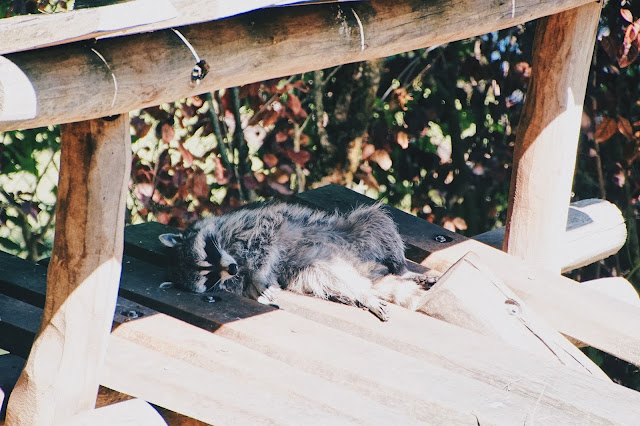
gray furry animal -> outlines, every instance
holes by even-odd
[[[182,234],[162,234],[159,239],[172,250],[168,271],[170,280],[174,285],[199,293],[212,289],[241,294],[267,304],[273,303],[278,290],[282,289],[367,308],[384,322],[388,319],[386,300],[414,310],[419,309],[426,291],[418,284],[427,282],[426,277],[409,271],[404,255],[404,245],[393,221],[384,211],[381,204],[358,207],[346,214],[323,212],[299,205],[280,202],[264,202],[247,206],[223,215],[204,218],[193,223]]]

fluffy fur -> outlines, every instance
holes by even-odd
[[[163,234],[159,239],[173,250],[169,267],[170,280],[177,286],[196,292],[203,292],[209,289],[224,290],[250,297],[264,303],[272,303],[278,290],[282,289],[367,308],[384,322],[388,319],[386,300],[415,310],[419,309],[425,290],[417,283],[426,283],[426,277],[409,272],[404,255],[404,245],[392,220],[384,211],[381,204],[359,207],[346,214],[328,213],[297,205],[277,202],[255,203],[224,215],[205,218],[194,223],[181,234]]]

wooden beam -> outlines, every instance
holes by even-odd
[[[562,273],[567,272],[606,258],[618,252],[626,242],[627,232],[624,218],[618,207],[608,201],[596,199],[588,199],[572,203],[569,208],[568,217],[565,230],[560,239],[561,248],[559,256]],[[503,246],[505,228],[503,227],[472,237],[474,239],[499,249]]]
[[[606,379],[606,374],[592,361],[532,310],[483,264],[477,255],[471,252],[467,254],[450,268],[426,294],[424,300],[425,306],[420,310],[431,316],[487,336],[495,337],[509,344],[523,349],[532,354],[583,370],[587,374]]]
[[[0,131],[78,121],[121,113],[219,89],[334,66],[339,64],[379,58],[410,50],[439,44],[501,29],[584,4],[591,0],[554,0],[543,2],[528,0],[496,2],[492,0],[430,2],[419,0],[390,1],[372,0],[363,2],[292,7],[275,10],[261,10],[223,20],[180,28],[181,33],[199,56],[211,66],[209,73],[198,85],[193,84],[191,77],[196,60],[189,47],[171,30],[100,40],[94,44],[80,43],[6,55],[6,59],[16,65],[23,76],[0,73],[0,94],[10,81],[27,80],[32,84],[32,98],[20,102],[37,105],[37,116],[12,117],[0,124]],[[16,105],[18,100],[6,98],[0,104],[0,118],[9,105]],[[28,96],[24,90],[20,96]]]
[[[130,173],[130,134],[128,115],[121,115],[110,121],[100,119],[63,126],[61,130],[61,167],[56,212],[57,219],[53,250],[48,270],[46,298],[42,324],[22,374],[10,398],[7,419],[8,425],[39,424],[65,424],[65,419],[79,412],[94,408],[98,386],[98,373],[104,357],[115,306],[121,269],[126,189]]]
[[[124,323],[113,330],[102,384],[212,424],[304,424],[312,417],[316,423],[364,424],[486,424],[498,423],[523,424],[536,419],[555,424],[569,423],[576,420],[587,423],[626,423],[635,421],[634,407],[640,403],[640,393],[542,359],[503,343],[396,306],[390,306],[391,320],[383,324],[368,312],[349,306],[283,291],[277,298],[283,309],[225,324],[213,334],[160,313]]]
[[[48,14],[37,14],[17,16],[0,19],[0,55],[14,52],[34,49],[112,34],[118,34],[129,28],[134,28],[169,20],[178,16],[171,0],[135,0],[122,3],[93,8]],[[31,37],[24,36],[31,33]]]
[[[589,4],[542,19],[537,25],[532,62],[532,76],[528,87],[524,108],[517,131],[504,244],[505,251],[551,271],[561,272],[562,238],[566,224],[576,159],[581,119],[587,81],[602,4],[594,2]]]
[[[634,364],[640,366],[640,336],[637,332],[640,328],[640,308],[605,295],[558,274],[541,269],[506,253],[479,242],[449,231],[401,211],[390,208],[390,213],[397,224],[405,242],[409,245],[409,258],[442,274],[468,252],[475,252],[486,265],[532,309],[560,332]],[[374,203],[372,199],[336,185],[332,185],[296,195],[302,200],[323,209],[348,211],[358,204]]]

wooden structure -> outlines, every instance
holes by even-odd
[[[311,416],[319,422],[407,424],[420,423],[583,422],[631,424],[636,421],[640,394],[611,383],[557,332],[640,365],[640,308],[558,275],[564,266],[597,260],[620,248],[624,238],[609,242],[600,250],[592,244],[572,261],[558,254],[566,239],[586,240],[603,229],[624,229],[617,214],[590,215],[583,234],[570,236],[566,228],[580,114],[601,4],[584,0],[496,2],[485,0],[471,2],[403,0],[310,5],[263,10],[227,18],[222,1],[173,0],[160,2],[158,16],[118,26],[112,6],[44,17],[0,20],[0,126],[4,130],[63,123],[62,148],[56,236],[45,289],[43,268],[1,255],[0,259],[26,272],[3,279],[1,328],[15,338],[0,343],[17,354],[29,355],[9,401],[7,425],[80,424],[105,415],[94,407],[98,384],[206,422],[300,423]],[[438,286],[441,300],[459,300],[475,281],[491,289],[491,303],[515,319],[509,333],[495,326],[494,312],[456,304],[456,316],[437,306],[433,314],[459,325],[392,308],[392,321],[385,325],[357,309],[290,294],[279,296],[280,311],[226,294],[210,299],[158,289],[158,254],[151,238],[159,232],[154,226],[132,228],[126,238],[128,255],[122,258],[124,197],[129,170],[128,111],[221,88],[356,61],[370,59],[484,33],[539,18],[531,83],[519,129],[504,247],[509,254],[392,209],[392,213],[410,247],[409,257],[443,278]],[[334,187],[300,195],[300,200],[324,208],[346,208],[368,200]],[[148,415],[142,400],[113,407],[106,416],[124,419]],[[21,31],[38,28],[38,45],[19,44]],[[205,76],[193,72],[200,59],[216,65]],[[484,326],[470,331],[464,317],[476,313]],[[83,13],[85,28],[63,24],[73,21],[74,13]],[[116,326],[109,334],[115,306]],[[35,335],[33,346],[20,344]],[[543,345],[532,345],[531,332]],[[117,294],[121,264],[120,299]]]

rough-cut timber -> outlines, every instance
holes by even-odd
[[[637,331],[640,327],[640,308],[605,295],[558,274],[546,271],[484,244],[449,231],[396,209],[390,209],[391,214],[397,224],[405,242],[411,245],[410,252],[411,259],[442,274],[452,265],[469,252],[475,252],[489,268],[531,308],[560,332],[627,361],[640,366],[640,336]],[[371,199],[336,185],[332,185],[297,195],[306,202],[324,209],[332,210],[336,208],[342,211],[348,210],[359,204],[374,203]]]
[[[197,87],[191,83],[191,73],[196,61],[191,51],[179,37],[171,30],[100,40],[94,44],[78,43],[7,55],[5,57],[19,67],[33,85],[33,99],[23,101],[25,105],[37,104],[37,115],[34,119],[25,114],[23,121],[15,117],[0,124],[0,131],[78,121],[120,113],[175,100],[209,91],[347,63],[378,58],[410,50],[439,44],[501,29],[584,4],[588,0],[554,0],[541,3],[536,0],[501,1],[487,0],[442,1],[406,0],[391,2],[384,0],[373,0],[363,2],[290,7],[257,11],[224,20],[184,27],[179,29],[201,58],[211,65],[209,73]],[[16,81],[17,76],[0,74],[0,94],[8,79]],[[0,117],[6,106],[18,104],[16,100],[4,99],[0,105]]]
[[[583,370],[585,373],[608,380],[608,376],[592,361],[533,311],[486,267],[475,253],[468,253],[451,267],[426,294],[424,312],[431,316],[473,331],[502,340],[507,343],[521,348],[532,354]]]
[[[39,48],[120,32],[128,28],[134,28],[175,18],[177,14],[171,0],[136,0],[107,6],[49,14],[40,14],[17,16],[0,19],[0,54],[8,53]]]
[[[552,424],[580,423],[584,424],[631,423],[635,421],[634,406],[640,403],[640,394],[629,389],[544,360],[503,343],[396,306],[389,306],[392,318],[388,323],[382,323],[367,312],[348,306],[282,291],[277,300],[283,309],[225,324],[213,334],[162,314],[151,315],[119,325],[112,334],[102,382],[106,386],[213,424],[306,424],[311,419],[318,424],[523,424],[537,421]]]
[[[10,398],[6,425],[38,425],[65,424],[65,419],[79,412],[93,408],[98,388],[98,374],[103,361],[114,312],[121,269],[126,188],[130,173],[130,133],[128,115],[121,115],[110,121],[100,119],[63,126],[61,130],[61,167],[56,211],[57,219],[53,251],[48,270],[46,299],[42,324],[22,374]]]
[[[574,172],[585,91],[600,14],[601,4],[595,2],[542,19],[537,24],[532,61],[532,74],[523,111],[517,131],[504,244],[504,249],[510,254],[525,259],[541,268],[557,272],[561,272],[562,239],[566,224]]]
[[[596,199],[587,199],[570,204],[565,231],[560,238],[561,249],[559,256],[562,273],[567,272],[606,258],[618,252],[626,242],[627,232],[624,218],[618,207],[608,201]],[[472,238],[496,248],[502,249],[506,229],[502,227],[475,236]]]

